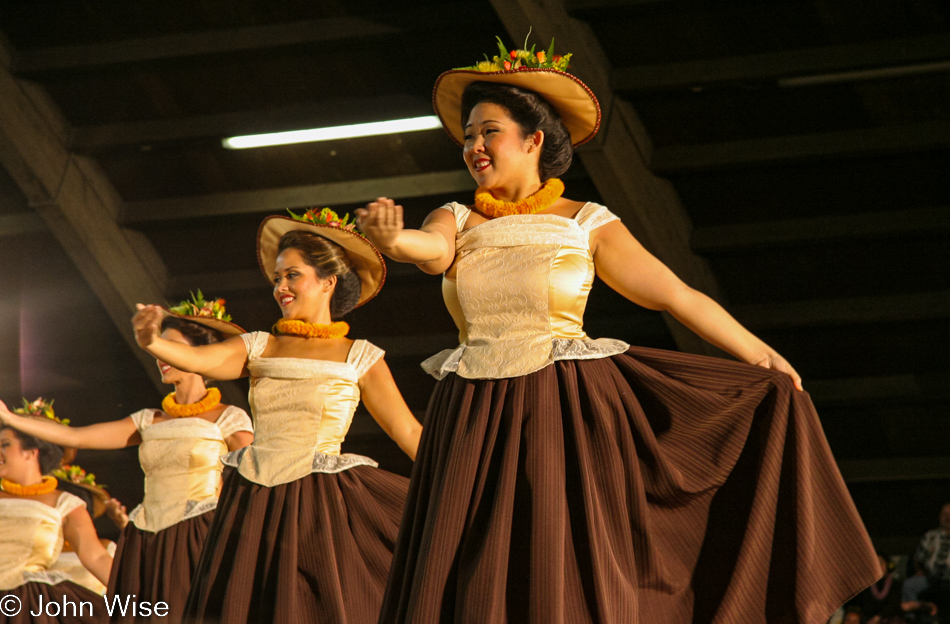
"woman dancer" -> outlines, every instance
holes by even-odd
[[[255,332],[214,345],[195,348],[158,337],[158,308],[143,305],[133,320],[138,343],[151,354],[182,369],[223,380],[251,376],[250,400],[255,424],[255,441],[247,448],[223,459],[236,470],[227,475],[219,507],[186,610],[185,621],[244,622],[310,622],[355,624],[376,622],[408,485],[407,479],[378,469],[367,457],[339,453],[360,399],[381,426],[411,458],[415,455],[421,428],[405,404],[377,347],[364,340],[347,339],[348,325],[338,318],[377,295],[386,274],[383,259],[373,245],[327,209],[305,213],[304,221],[274,216],[263,221],[258,238],[258,257],[282,312],[275,334]]]
[[[65,622],[96,623],[106,621],[101,597],[89,590],[69,581],[69,575],[51,570],[62,549],[65,540],[71,544],[83,565],[103,584],[108,583],[112,558],[99,541],[84,502],[74,495],[57,489],[58,481],[47,474],[60,464],[64,451],[62,447],[33,437],[4,422],[0,425],[0,595],[0,623]],[[39,405],[39,413],[19,415],[18,421],[56,419],[52,408],[46,403]],[[9,413],[0,401],[0,413]]]
[[[119,540],[107,595],[124,597],[135,595],[139,601],[167,604],[167,613],[154,612],[141,620],[179,622],[214,512],[222,482],[221,455],[244,447],[252,441],[252,425],[245,410],[221,403],[220,390],[207,387],[201,375],[185,372],[160,360],[156,361],[164,383],[172,384],[176,389],[163,400],[161,409],[144,409],[120,420],[81,427],[65,427],[51,422],[27,421],[5,412],[0,418],[21,430],[54,443],[81,448],[116,449],[139,444],[139,457],[145,476],[145,495],[142,504],[133,510]],[[160,331],[164,340],[193,347],[219,342],[226,335],[241,335],[244,330],[230,322],[220,300],[206,302],[199,290],[198,296],[168,311],[161,310]]]
[[[444,273],[443,295],[460,332],[461,346],[428,359],[422,366],[440,380],[430,402],[380,622],[481,622],[639,624],[825,622],[835,607],[879,576],[868,538],[831,456],[814,411],[796,372],[776,351],[742,327],[715,302],[687,286],[642,247],[612,213],[600,205],[563,198],[560,176],[570,165],[573,147],[591,139],[600,124],[599,105],[587,86],[565,71],[569,55],[501,48],[501,55],[471,68],[446,72],[435,82],[434,107],[478,185],[474,209],[454,202],[431,213],[420,230],[403,229],[401,208],[383,197],[357,213],[360,226],[385,254],[431,274]],[[591,340],[582,329],[583,312],[595,272],[608,285],[638,305],[669,312],[703,338],[736,356],[744,363],[634,347],[613,339]]]

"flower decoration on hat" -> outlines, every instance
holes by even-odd
[[[78,465],[72,464],[67,464],[54,469],[51,474],[55,477],[64,481],[78,485],[88,486],[92,488],[100,488],[105,489],[109,486],[96,482],[94,473],[88,473]]]
[[[44,417],[64,425],[69,425],[69,419],[61,419],[56,417],[52,406],[53,400],[47,401],[41,397],[31,402],[24,398],[22,406],[14,409],[13,412],[18,414],[35,417]]]
[[[327,207],[321,209],[313,208],[306,210],[303,214],[299,215],[288,209],[288,212],[293,219],[297,221],[314,225],[319,225],[339,228],[363,236],[363,235],[356,227],[356,220],[350,221],[350,216],[347,212],[341,219],[335,211]]]
[[[571,52],[564,55],[555,55],[553,38],[548,50],[535,51],[536,46],[532,45],[531,49],[515,49],[508,51],[500,37],[496,37],[499,54],[490,59],[486,53],[484,61],[480,61],[473,66],[456,68],[462,70],[473,70],[483,72],[492,72],[514,70],[522,68],[537,69],[551,69],[559,71],[566,71],[570,65]]]
[[[433,106],[446,132],[460,146],[464,145],[464,131],[461,118],[463,93],[470,84],[480,82],[508,85],[535,92],[553,107],[570,133],[572,146],[576,147],[589,141],[599,131],[601,112],[596,96],[581,80],[568,72],[572,58],[571,53],[555,55],[553,38],[548,49],[538,51],[533,44],[529,49],[526,40],[523,49],[508,50],[500,38],[496,37],[499,54],[470,66],[446,71],[437,78],[433,93]]]
[[[230,322],[232,317],[226,313],[224,298],[206,300],[201,290],[199,288],[196,293],[190,293],[191,299],[182,301],[179,305],[169,308],[169,311],[177,315],[222,320],[220,321]]]

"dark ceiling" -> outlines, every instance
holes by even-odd
[[[884,549],[906,551],[935,520],[950,485],[950,174],[950,5],[938,0],[737,0],[728,3],[687,0],[327,1],[284,0],[38,1],[0,4],[0,399],[52,395],[61,414],[80,424],[114,419],[159,403],[163,391],[148,357],[132,347],[128,319],[136,301],[176,301],[195,288],[226,298],[236,321],[251,330],[267,329],[279,314],[255,262],[256,226],[266,214],[316,205],[348,211],[383,193],[405,203],[410,226],[447,200],[470,201],[473,185],[454,146],[440,130],[233,152],[220,147],[224,136],[431,114],[430,89],[440,71],[472,63],[494,48],[495,34],[520,45],[530,25],[534,41],[575,53],[573,69],[602,99],[605,123],[597,139],[582,149],[566,179],[568,197],[601,201],[620,215],[643,243],[694,286],[713,295],[796,365],[817,405],[831,444],[873,538]],[[454,327],[441,305],[439,280],[394,263],[381,297],[349,318],[354,332],[382,346],[411,408],[422,414],[433,383],[417,366],[427,355],[455,344]],[[668,317],[636,308],[600,284],[587,311],[588,332],[648,346],[711,353]],[[135,451],[81,453],[78,460],[131,505],[142,496]],[[346,450],[371,454],[392,470],[407,472],[409,464],[365,414],[357,418]],[[240,402],[244,384],[225,386],[226,396]]]

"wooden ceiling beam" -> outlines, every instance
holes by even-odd
[[[950,147],[950,121],[933,121],[873,128],[848,130],[816,134],[773,137],[706,144],[672,146],[655,149],[651,165],[654,172],[665,175],[694,171],[720,169],[754,165],[763,165],[820,158],[856,157],[905,152],[916,152]]]
[[[950,291],[935,291],[935,292],[886,295],[833,299],[824,299],[738,306],[734,311],[736,318],[751,328],[759,330],[812,326],[842,325],[858,323],[873,323],[950,318]]]
[[[505,27],[511,40],[520,43],[531,27],[534,40],[544,46],[554,38],[558,51],[572,51],[572,71],[586,83],[598,97],[603,111],[600,135],[580,150],[578,154],[603,200],[610,209],[620,216],[638,239],[688,284],[719,300],[723,298],[720,288],[707,263],[691,251],[689,240],[692,224],[673,187],[666,181],[655,176],[648,166],[653,148],[650,138],[633,108],[615,96],[612,89],[611,66],[596,37],[586,24],[569,17],[563,0],[491,0],[492,5]],[[713,355],[721,353],[666,314],[664,318],[677,345],[683,351]]]
[[[14,61],[14,71],[22,75],[65,70],[82,70],[126,64],[136,64],[202,56],[258,51],[291,46],[322,44],[351,40],[367,40],[380,39],[392,41],[393,36],[416,32],[430,36],[432,31],[447,24],[463,20],[468,24],[483,24],[491,17],[464,2],[446,2],[435,8],[431,5],[422,5],[399,9],[368,19],[356,16],[348,16],[173,34],[122,41],[71,46],[62,46],[19,51]]]
[[[917,71],[925,71],[929,68],[923,64],[950,60],[950,35],[933,35],[929,36],[845,45],[835,45],[733,57],[617,68],[613,74],[613,87],[621,92],[704,88],[720,84],[738,83],[743,84],[819,75],[881,68],[885,70],[881,77],[887,77],[887,68],[911,64],[918,65]],[[866,74],[855,74],[850,77],[843,75],[840,81],[857,80]],[[948,71],[943,65],[933,65],[931,71]],[[794,81],[784,86],[795,86]]]
[[[886,401],[899,401],[904,403],[922,400],[937,400],[944,401],[950,397],[950,377],[945,373],[933,373],[929,374],[905,374],[851,378],[815,380],[804,380],[805,388],[819,406],[829,404],[847,404]]]
[[[950,456],[938,456],[936,457],[912,457],[884,458],[864,460],[846,460],[838,462],[841,473],[847,483],[870,483],[894,481],[943,480],[950,479]]]
[[[431,100],[397,94],[367,98],[342,98],[261,110],[253,110],[180,118],[172,118],[116,123],[76,128],[72,138],[72,149],[81,152],[90,152],[125,145],[149,145],[159,143],[223,137],[348,124],[433,114]]]
[[[692,235],[692,248],[696,253],[709,254],[752,248],[784,246],[836,240],[849,240],[944,231],[950,229],[950,207],[936,207],[827,216],[814,218],[704,227],[696,228]]]
[[[31,234],[48,231],[44,221],[34,212],[28,212],[24,213],[17,213],[4,215],[0,215],[0,238],[25,234]]]
[[[0,90],[4,95],[0,100],[0,161],[23,192],[30,206],[62,246],[90,285],[119,332],[143,366],[148,376],[159,391],[165,391],[152,357],[136,346],[129,320],[137,302],[162,301],[167,279],[164,265],[145,238],[122,230],[115,220],[121,200],[104,173],[92,161],[69,152],[65,146],[68,126],[45,93],[34,85],[15,78],[8,64],[0,63]],[[231,401],[244,404],[243,395],[235,384],[225,384],[222,389]],[[0,47],[8,44],[0,38]]]
[[[242,52],[305,44],[317,44],[357,38],[376,37],[388,37],[397,33],[399,29],[379,22],[357,17],[332,18],[188,33],[181,33],[122,41],[84,45],[51,47],[20,51],[16,56],[14,70],[19,74],[32,74],[58,70],[86,69],[111,65],[139,63],[206,55]]]
[[[127,224],[239,214],[274,212],[285,209],[318,206],[334,206],[366,202],[380,196],[396,197],[401,199],[472,191],[477,187],[466,169],[442,172],[427,173],[251,191],[228,192],[176,198],[127,202],[121,209],[120,223]]]

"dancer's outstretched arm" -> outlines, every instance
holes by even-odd
[[[21,432],[47,441],[57,445],[76,448],[115,449],[141,444],[141,438],[135,424],[130,417],[114,421],[79,427],[62,425],[51,420],[26,417],[12,412],[0,400],[0,424],[8,425]]]
[[[455,237],[457,228],[454,217],[449,211],[441,209],[432,211],[419,230],[405,229],[403,221],[403,208],[388,198],[378,198],[375,202],[370,203],[364,208],[356,211],[358,225],[361,231],[386,255],[396,261],[416,264],[423,271],[430,274],[439,274],[444,272],[451,266],[455,256]]]
[[[635,303],[649,309],[667,311],[703,339],[748,363],[784,372],[791,377],[797,389],[802,390],[801,377],[787,361],[772,348],[746,329],[710,297],[686,285],[663,263],[647,251],[619,221],[614,221],[594,230],[591,235],[591,248],[597,274],[607,285]]]
[[[384,360],[380,358],[360,379],[361,397],[364,404],[380,426],[400,447],[410,458],[415,459],[422,430],[422,426],[416,419],[406,404],[393,379],[390,370]]]
[[[182,371],[199,374],[212,379],[223,380],[235,379],[247,375],[246,365],[247,353],[244,341],[239,337],[231,338],[222,342],[199,346],[193,346],[161,338],[161,321],[165,314],[161,306],[137,304],[137,312],[131,320],[138,345],[158,359]]]

